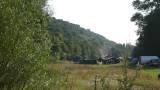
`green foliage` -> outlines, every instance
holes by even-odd
[[[48,33],[45,29],[46,28],[49,17],[45,10],[44,9],[45,3],[46,5],[46,0],[0,0],[0,22],[1,20],[0,27],[0,87],[6,87],[10,89],[17,86],[26,89],[29,87],[33,87],[37,85],[41,86],[43,87],[46,80],[44,79],[47,72],[46,71],[46,60],[48,59],[50,52],[50,47],[51,45]]]
[[[52,48],[51,47],[52,53],[51,51],[52,57],[51,61],[53,58],[54,62],[58,62],[56,61],[60,60],[60,55],[63,55],[62,51],[63,47],[64,49],[66,48],[62,46],[64,46],[64,42],[62,34],[55,32],[51,32],[50,34],[51,36]]]
[[[155,55],[153,56],[157,55],[158,56],[160,52],[160,42],[159,44],[160,40],[159,36],[160,32],[160,29],[159,31],[160,27],[159,25],[160,21],[160,4],[159,6],[160,1],[158,0],[134,0],[133,3],[134,8],[138,10],[138,12],[132,16],[134,17],[131,18],[131,22],[132,21],[136,22],[136,26],[137,24],[139,28],[137,31],[137,33],[139,36],[137,44],[137,48],[135,50],[135,56],[146,55]]]
[[[133,47],[134,46],[130,45],[132,48],[129,48],[120,44],[116,44],[116,43],[109,40],[108,40],[102,36],[91,31],[83,28],[78,25],[74,24],[61,20],[60,20],[53,18],[53,20],[49,25],[48,29],[52,37],[53,38],[57,40],[52,41],[54,49],[52,49],[53,54],[51,55],[55,56],[55,54],[54,53],[58,53],[60,57],[67,59],[71,59],[76,56],[82,57],[88,59],[96,59],[102,56],[104,56],[108,54],[111,54],[116,57],[122,56],[125,52],[131,52],[131,50]]]

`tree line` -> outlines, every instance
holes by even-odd
[[[52,18],[52,20],[49,25],[48,28],[48,30],[52,38],[52,43],[53,45],[51,51],[52,49],[52,55],[54,59],[65,59],[70,60],[74,58],[74,57],[78,57],[82,59],[97,59],[103,57],[107,55],[112,55],[110,56],[118,57],[122,56],[126,53],[128,53],[130,54],[133,48],[133,46],[129,44],[118,44],[105,38],[102,36],[93,32],[88,29],[87,29],[80,27],[80,25],[69,23],[69,22],[54,18]]]
[[[137,34],[139,37],[137,41],[137,45],[135,49],[134,48],[133,56],[135,57],[144,55],[155,56],[159,56],[160,54],[160,35],[160,17],[160,1],[158,0],[134,0],[132,4],[137,11],[137,12],[132,16],[131,21],[134,21],[138,27]]]

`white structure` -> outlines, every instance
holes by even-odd
[[[141,64],[146,64],[152,62],[154,60],[158,60],[160,58],[157,56],[140,56],[139,60],[140,58],[140,61]]]

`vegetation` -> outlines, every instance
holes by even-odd
[[[89,30],[83,28],[78,25],[70,23],[66,21],[56,19],[50,17],[45,7],[47,0],[1,0],[0,3],[0,45],[0,89],[3,90],[108,90],[117,89],[121,90],[142,89],[159,89],[160,82],[156,79],[159,72],[157,69],[149,69],[143,68],[139,72],[134,69],[127,69],[127,61],[125,60],[124,64],[110,65],[80,65],[67,63],[61,64],[51,64],[50,57],[52,61],[61,60],[71,60],[75,58],[88,59],[96,59],[106,55],[112,55],[113,57],[117,57],[122,56],[127,54],[130,55],[133,48],[133,46],[129,44],[118,44],[105,38],[104,37]],[[133,56],[144,55],[157,55],[160,53],[159,40],[158,35],[160,34],[159,27],[160,6],[159,5],[160,1],[156,0],[146,0],[142,1],[138,0],[133,1],[133,5],[136,9],[142,11],[134,15],[131,20],[136,22],[139,28],[138,33],[139,37],[138,41],[137,46],[134,50]],[[48,26],[49,20],[50,22]]]
[[[131,21],[137,22],[136,23],[136,24],[139,28],[137,32],[137,33],[139,36],[137,44],[137,46],[134,51],[134,56],[147,55],[151,55],[155,56],[155,55],[159,56],[160,50],[160,42],[159,44],[160,40],[159,36],[160,32],[160,29],[159,31],[160,27],[159,25],[160,21],[160,4],[159,6],[160,1],[158,0],[134,0],[133,3],[134,8],[139,11],[132,16]]]
[[[46,0],[1,0],[0,3],[0,22],[1,20],[0,27],[0,89],[5,89],[9,90],[13,89],[18,90],[27,89],[32,90],[30,89],[36,88],[40,90],[40,88],[46,87],[46,82],[48,82],[49,78],[47,78],[46,74],[48,75],[47,73],[46,64],[49,57],[50,53],[51,42],[50,41],[48,32],[45,30],[47,26],[47,24],[50,18],[46,11],[45,12],[44,8],[46,4]]]
[[[85,65],[73,64],[65,63],[63,64],[52,64],[50,65],[50,69],[54,70],[58,70],[63,72],[64,74],[63,78],[66,78],[61,81],[65,80],[65,85],[58,88],[62,88],[56,90],[159,90],[160,86],[160,83],[156,76],[157,76],[159,71],[154,70],[150,69],[148,72],[147,69],[143,68],[137,71],[136,69],[129,69],[125,67],[121,64],[109,65]],[[127,73],[125,72],[127,69]],[[127,78],[126,80],[126,76],[127,74]],[[64,86],[67,85],[68,87]],[[154,73],[149,73],[152,72]],[[123,86],[126,85],[128,86]]]
[[[102,36],[93,32],[88,29],[85,29],[81,27],[78,25],[70,23],[66,21],[60,20],[53,18],[52,22],[49,25],[48,29],[52,37],[53,41],[52,40],[53,45],[52,50],[52,55],[55,56],[59,55],[59,58],[64,59],[74,59],[72,58],[77,57],[85,59],[96,59],[102,57],[100,56],[104,57],[106,55],[111,55],[115,57],[118,57],[123,55],[126,53],[131,53],[133,46],[129,44],[123,44],[123,45],[115,43],[115,42],[108,40]]]

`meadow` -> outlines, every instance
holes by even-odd
[[[104,65],[84,65],[68,63],[65,63],[61,64],[50,64],[49,67],[51,70],[56,71],[57,71],[62,74],[58,74],[56,78],[58,77],[62,77],[56,80],[57,84],[56,90],[124,90],[124,87],[129,87],[127,88],[129,89],[125,88],[127,90],[131,89],[132,90],[160,90],[160,82],[157,77],[160,72],[160,70],[156,68],[150,68],[148,69],[143,67],[139,70],[131,68],[126,68],[126,72],[122,64]]]

